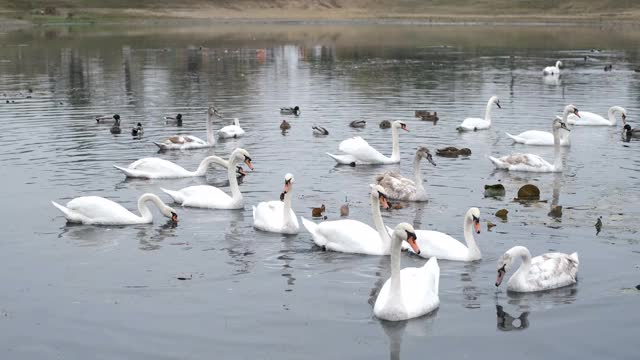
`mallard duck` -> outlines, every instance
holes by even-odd
[[[312,126],[313,132],[316,135],[328,135],[329,133],[327,129],[323,127],[319,126]]]
[[[285,120],[284,119],[280,125],[280,129],[285,130],[287,130],[291,128],[291,127],[290,123]]]
[[[379,127],[382,129],[386,129],[391,128],[391,122],[388,120],[384,120],[379,123]]]
[[[103,123],[111,121],[115,122],[120,120],[120,116],[117,114],[115,114],[111,116],[97,116],[95,119],[97,123]]]
[[[455,147],[444,147],[446,148],[438,149],[436,151],[436,155],[444,157],[450,157],[467,156],[471,155],[471,150],[467,148],[463,148],[459,149]]]
[[[300,108],[297,106],[293,106],[295,107],[284,107],[280,108],[280,113],[284,115],[292,115],[299,116],[301,111],[300,112]]]
[[[175,117],[170,116],[166,116],[164,117],[165,121],[165,123],[175,123],[178,127],[182,126],[183,121],[182,120],[182,114],[178,113]]]
[[[356,121],[352,121],[349,126],[355,128],[364,128],[366,124],[366,121],[362,120],[354,120]]]
[[[312,217],[322,217],[326,209],[324,204],[322,204],[321,207],[316,207],[312,208]]]
[[[114,134],[120,134],[121,132],[120,124],[120,120],[118,118],[114,123],[110,130],[111,133]]]
[[[140,122],[138,122],[136,126],[136,127],[133,128],[131,132],[132,136],[142,136],[144,132],[143,128]]]

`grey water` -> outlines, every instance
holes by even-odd
[[[531,129],[550,130],[551,122],[567,104],[604,115],[612,104],[627,108],[629,122],[640,126],[640,83],[639,29],[625,28],[344,25],[243,25],[172,27],[45,27],[0,34],[0,163],[2,167],[0,249],[0,352],[5,359],[71,358],[200,359],[373,359],[541,357],[636,359],[638,354],[640,257],[637,227],[640,214],[640,142],[621,142],[621,126],[572,128],[572,146],[562,152],[566,169],[557,175],[497,172],[486,156],[528,151],[552,161],[554,148],[513,145],[503,132],[517,133]],[[469,158],[434,158],[438,166],[423,163],[422,171],[431,200],[427,203],[403,203],[403,209],[382,212],[386,226],[410,221],[416,228],[439,230],[462,240],[462,217],[472,205],[481,208],[482,233],[476,236],[484,259],[471,263],[440,261],[440,308],[431,315],[395,325],[379,321],[371,314],[375,295],[389,275],[389,258],[322,252],[304,229],[294,237],[253,230],[251,205],[279,198],[286,172],[295,175],[293,208],[298,216],[310,217],[311,208],[326,204],[328,220],[339,219],[339,207],[348,199],[351,218],[372,224],[367,196],[375,175],[390,169],[410,174],[415,148],[424,145],[432,151],[443,146],[469,147],[473,153]],[[180,208],[177,227],[154,210],[154,224],[129,226],[70,226],[49,201],[64,203],[77,196],[99,195],[135,211],[138,196],[151,191],[170,201],[158,188],[176,189],[196,184],[217,184],[224,180],[227,172],[212,167],[204,178],[172,180],[127,180],[114,166],[157,155],[193,170],[206,155],[228,156],[236,146],[250,151],[255,168],[242,183],[245,210],[232,211]],[[580,253],[579,284],[551,292],[516,295],[494,286],[497,258],[514,245],[525,245],[535,255],[550,251]],[[337,167],[325,152],[336,152],[339,142],[356,134],[387,155],[391,150],[391,132],[377,127],[380,120],[405,120],[411,132],[400,134],[402,161],[398,166]],[[214,123],[216,130],[239,117],[247,137],[220,142],[212,149],[160,152],[152,142],[177,132],[205,137],[206,107],[214,103],[225,116]],[[454,129],[466,116],[482,117],[489,96],[498,95],[503,109],[493,108],[491,130],[460,134]],[[514,203],[518,188],[528,182],[540,187],[542,203]],[[95,115],[120,114],[123,134],[111,135],[110,125],[96,124]],[[559,80],[543,80],[541,70],[560,59],[566,64]],[[484,198],[484,184],[504,183],[507,195],[503,199]],[[415,110],[437,111],[440,119],[435,125],[413,117]],[[279,115],[279,107],[299,105],[303,111],[299,117]],[[165,125],[163,116],[183,113],[184,126]],[[401,266],[421,266],[426,260],[404,254]],[[130,129],[140,121],[146,130],[141,140],[130,137]],[[325,126],[331,133],[324,138],[312,135],[312,124]],[[561,219],[546,215],[553,204],[564,206]],[[506,223],[493,215],[501,207],[510,210]],[[350,129],[349,121],[367,120],[365,129]],[[283,134],[278,127],[283,118],[291,122],[292,129]],[[593,225],[601,215],[603,226],[598,236]],[[487,232],[487,220],[497,225]],[[602,71],[610,63],[614,71]]]

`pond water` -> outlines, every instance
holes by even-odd
[[[517,133],[530,129],[549,130],[553,118],[570,102],[582,110],[604,114],[612,104],[626,107],[631,123],[640,124],[640,74],[633,71],[640,63],[638,28],[622,28],[347,25],[255,25],[174,28],[74,27],[41,28],[0,35],[0,130],[3,146],[0,158],[3,167],[0,292],[0,351],[4,358],[268,359],[370,358],[494,358],[499,356],[637,359],[639,322],[640,249],[637,226],[640,209],[640,144],[621,142],[621,126],[572,129],[572,146],[562,152],[566,170],[556,175],[497,172],[486,156],[528,151],[552,160],[553,148],[514,146],[503,132]],[[436,229],[462,240],[462,217],[470,206],[481,208],[482,233],[477,237],[484,259],[470,263],[440,261],[440,309],[429,316],[392,325],[378,320],[372,315],[372,303],[389,273],[389,258],[322,252],[303,228],[297,237],[264,233],[252,229],[251,205],[279,198],[285,172],[295,174],[294,207],[296,214],[309,217],[311,208],[325,203],[329,220],[339,218],[339,206],[349,199],[350,218],[372,223],[368,203],[369,184],[377,173],[394,168],[409,174],[415,149],[422,144],[434,150],[446,146],[469,147],[473,153],[469,158],[434,158],[438,166],[422,166],[431,201],[382,213],[388,227],[407,220],[419,229]],[[133,210],[140,194],[168,189],[223,181],[227,172],[211,168],[205,178],[170,180],[128,180],[111,165],[125,165],[142,157],[159,156],[193,170],[207,154],[226,156],[237,146],[250,151],[255,168],[240,185],[246,200],[244,211],[214,211],[177,207],[181,221],[174,227],[154,210],[154,224],[101,227],[70,225],[50,203],[85,195],[105,196]],[[550,251],[580,253],[578,285],[547,293],[516,295],[494,286],[497,258],[514,245],[525,245],[535,255]],[[378,128],[379,121],[405,119],[411,132],[401,134],[401,165],[339,167],[324,153],[336,151],[340,141],[357,134],[388,155],[392,149],[390,131]],[[159,153],[152,141],[177,132],[204,137],[207,104],[215,104],[226,118],[215,122],[216,129],[239,117],[247,137],[223,141],[211,149]],[[498,95],[503,109],[493,109],[493,127],[487,131],[459,134],[454,129],[466,116],[482,116],[489,96]],[[514,202],[518,188],[528,182],[539,186],[544,202],[525,204]],[[116,136],[93,120],[96,115],[119,113],[125,131]],[[566,64],[558,81],[543,81],[541,70],[560,59]],[[508,194],[502,199],[484,198],[484,184],[504,183]],[[437,125],[414,118],[414,110],[438,111]],[[303,110],[300,117],[280,116],[278,107],[297,105]],[[184,114],[183,128],[165,124],[162,116]],[[146,130],[142,139],[131,139],[130,128],[140,121]],[[403,266],[422,266],[424,259],[403,254]],[[313,136],[311,125],[325,126],[331,133],[326,137]],[[564,206],[559,220],[547,215],[552,204]],[[510,210],[506,223],[493,216],[502,207]],[[278,126],[285,117],[293,127],[283,135]],[[367,120],[365,129],[349,128],[349,121]],[[603,228],[597,236],[594,224],[601,215]],[[498,225],[486,232],[486,220]]]

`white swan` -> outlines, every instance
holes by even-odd
[[[365,140],[360,137],[355,137],[342,141],[339,146],[339,150],[346,155],[335,155],[328,153],[327,154],[340,164],[356,165],[363,164],[394,164],[400,162],[399,133],[398,129],[409,131],[405,122],[395,120],[392,124],[392,141],[393,147],[391,157],[386,157],[368,144]]]
[[[555,65],[556,66],[548,66],[543,69],[543,75],[549,75],[556,76],[560,74],[560,67],[563,65],[561,61],[557,61]]]
[[[232,195],[230,196],[223,191],[216,187],[208,185],[200,185],[187,187],[177,191],[174,191],[161,188],[161,190],[173,198],[175,202],[187,207],[194,207],[216,209],[241,209],[244,205],[243,198],[238,185],[236,164],[243,161],[252,171],[253,167],[249,154],[246,150],[238,148],[233,151],[227,163],[228,175],[230,190]],[[225,161],[221,159],[220,164]]]
[[[554,145],[554,134],[550,132],[535,130],[528,130],[517,135],[513,135],[506,133],[514,142],[527,145],[552,146]],[[561,127],[568,131],[560,133],[560,146],[570,146],[569,130],[566,126],[567,122],[567,118],[569,114],[576,114],[575,116],[581,117],[578,110],[574,105],[567,105],[563,112],[563,116],[560,123]],[[553,132],[560,131],[560,128],[553,127]]]
[[[492,105],[495,104],[498,108],[502,108],[501,107],[498,96],[492,96],[489,100],[486,107],[484,119],[480,118],[465,118],[463,122],[456,128],[459,131],[472,131],[489,129],[491,126],[491,113]]]
[[[162,142],[153,142],[162,150],[183,150],[203,148],[211,147],[215,145],[215,141],[214,132],[212,128],[212,120],[214,116],[220,116],[216,108],[212,106],[208,107],[206,126],[207,140],[205,141],[197,137],[190,135],[174,135],[166,139]]]
[[[511,291],[522,292],[528,292],[548,290],[566,286],[576,283],[579,263],[578,254],[575,252],[570,255],[562,253],[548,253],[532,258],[528,248],[521,246],[515,246],[507,251],[498,261],[498,275],[495,283],[496,287],[500,285],[506,273],[510,271],[513,262],[515,257],[521,257],[522,263],[518,269],[510,278],[507,285],[507,289]]]
[[[123,172],[127,177],[151,179],[170,178],[179,178],[205,176],[208,166],[212,163],[216,163],[226,167],[228,166],[228,162],[216,156],[209,156],[202,160],[196,171],[189,171],[178,165],[168,160],[153,157],[140,159],[130,164],[125,168],[114,165],[115,168]]]
[[[467,246],[449,235],[438,231],[422,230],[416,231],[417,239],[417,244],[421,251],[419,255],[425,258],[436,257],[440,259],[459,261],[472,261],[481,259],[482,257],[480,250],[473,236],[473,232],[480,233],[480,210],[477,208],[470,208],[465,215],[463,225],[464,238]]]
[[[63,213],[68,222],[95,225],[117,225],[140,224],[151,223],[153,216],[146,202],[151,202],[155,204],[163,215],[177,222],[178,218],[176,211],[172,208],[168,206],[156,195],[149,193],[145,193],[138,199],[138,208],[141,215],[139,216],[131,212],[119,204],[113,201],[102,197],[94,196],[84,196],[73,199],[63,206],[53,201],[51,203]]]
[[[390,321],[400,321],[422,316],[431,312],[439,307],[439,284],[440,270],[436,258],[431,258],[421,268],[410,267],[400,270],[401,243],[405,240],[414,246],[416,237],[413,227],[407,223],[402,223],[396,226],[392,236],[390,258],[391,276],[385,283],[379,293],[374,306],[374,313],[377,318]]]
[[[339,252],[364,254],[369,255],[388,255],[390,250],[390,245],[389,238],[384,225],[380,211],[380,205],[386,209],[389,207],[384,189],[379,185],[371,185],[370,202],[373,221],[375,229],[369,225],[358,221],[349,219],[332,221],[327,221],[317,224],[311,221],[301,218],[304,226],[311,235],[315,244],[327,250]]]
[[[240,126],[240,123],[238,118],[234,118],[234,123],[233,125],[229,125],[222,128],[218,131],[218,137],[223,138],[238,138],[244,136],[245,132]]]
[[[627,113],[625,109],[619,106],[612,106],[608,111],[608,120],[597,114],[585,111],[581,112],[580,116],[570,115],[568,118],[568,123],[572,125],[579,126],[616,126],[617,123],[616,114],[621,114],[622,119],[623,123],[626,121]]]
[[[284,189],[280,196],[280,201],[260,202],[257,207],[253,205],[253,226],[260,230],[271,232],[287,234],[297,234],[299,231],[299,224],[296,216],[291,207],[292,191],[294,180],[293,175],[289,173],[285,175]]]
[[[562,162],[562,158],[560,154],[560,133],[555,130],[559,128],[568,131],[567,127],[562,127],[563,123],[559,120],[554,118],[553,126],[554,132],[554,163],[551,164],[538,155],[517,153],[497,158],[490,156],[489,157],[497,169],[502,169],[512,171],[541,172],[559,172],[563,170]]]
[[[392,199],[410,201],[427,201],[428,197],[426,192],[422,183],[422,178],[420,168],[420,162],[423,158],[428,160],[432,165],[436,166],[427,147],[419,147],[416,153],[413,164],[414,180],[404,177],[398,171],[388,171],[376,177],[376,183],[383,187],[386,194]]]

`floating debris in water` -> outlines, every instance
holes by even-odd
[[[493,185],[485,185],[484,188],[485,189],[484,196],[487,197],[504,197],[506,193],[505,187],[501,184],[497,184]]]
[[[503,209],[498,210],[495,214],[496,217],[500,218],[504,221],[508,220],[507,219],[507,216],[509,211],[508,210],[503,208]]]
[[[558,205],[554,205],[556,206],[553,206],[548,214],[548,216],[555,218],[559,218],[562,217],[562,206]]]
[[[487,230],[490,231],[491,231],[492,228],[496,226],[497,225],[488,220],[487,223]]]
[[[540,200],[540,191],[538,187],[534,185],[530,184],[527,184],[523,186],[518,190],[518,194],[516,200],[520,200],[531,201]]]
[[[191,280],[192,278],[192,274],[181,274],[176,277],[179,280]]]
[[[596,231],[596,235],[597,235],[601,232],[602,226],[602,222],[601,220],[602,216],[600,216],[597,220],[595,224]]]

